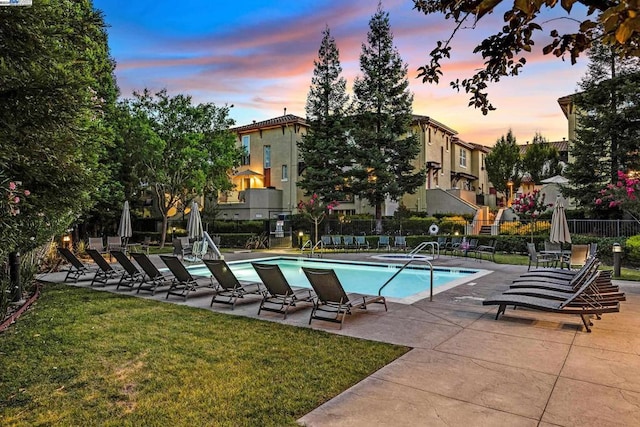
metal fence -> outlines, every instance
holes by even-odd
[[[640,222],[633,220],[607,220],[585,219],[567,219],[570,232],[574,234],[587,235],[597,237],[630,237],[634,235],[640,235]],[[319,229],[319,234],[350,235],[375,235],[375,219],[353,219],[348,221],[324,220]],[[383,223],[383,233],[391,235],[429,235],[430,222],[419,223],[408,219],[396,219],[384,218]],[[526,227],[535,234],[545,233],[550,228],[550,219],[543,219],[534,221],[522,221],[502,222],[499,229],[501,234],[513,234],[508,231],[517,227]],[[449,234],[451,230],[440,225],[440,234]],[[484,225],[492,226],[494,222],[488,222]],[[464,232],[462,226],[455,230]]]

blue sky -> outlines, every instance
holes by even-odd
[[[117,63],[116,76],[123,97],[130,97],[133,90],[166,88],[170,94],[191,94],[195,101],[234,105],[230,115],[241,125],[282,115],[285,107],[289,113],[305,117],[305,103],[321,38],[321,31],[328,25],[340,51],[340,57],[349,91],[355,77],[360,74],[359,59],[362,43],[366,41],[369,20],[377,8],[378,0],[290,0],[262,1],[248,0],[232,2],[219,0],[151,1],[94,0],[94,7],[102,11],[108,27],[111,54]],[[458,131],[461,139],[490,146],[511,127],[519,143],[529,142],[537,131],[551,141],[567,137],[567,122],[557,103],[557,98],[573,93],[586,70],[587,59],[582,57],[576,65],[534,51],[520,76],[506,79],[490,87],[490,97],[497,110],[484,117],[480,111],[467,107],[468,95],[449,89],[448,81],[469,77],[482,63],[481,58],[471,54],[473,47],[488,33],[485,27],[461,31],[455,39],[452,59],[445,64],[444,75],[439,85],[426,85],[416,78],[417,68],[428,62],[428,54],[438,40],[447,39],[453,26],[440,15],[426,16],[414,10],[411,0],[387,0],[382,3],[383,9],[389,12],[394,41],[409,70],[410,89],[414,94],[414,113],[429,116]],[[501,14],[497,13],[482,20],[496,28],[501,24]],[[549,30],[542,32],[536,47],[541,50]],[[554,25],[575,25],[569,20],[559,20]]]

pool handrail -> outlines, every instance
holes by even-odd
[[[207,231],[203,231],[203,241],[207,241],[208,245],[219,259],[224,259],[224,257],[217,246],[214,241],[208,233]]]
[[[429,300],[432,301],[433,299],[433,264],[429,260],[418,258],[413,258],[408,261],[396,272],[379,288],[378,295],[381,296],[381,293],[384,288],[410,264],[415,261],[424,262],[428,264],[430,268],[430,295]],[[427,243],[426,241],[422,243]]]
[[[436,258],[436,247],[437,249],[437,258],[439,258],[439,246],[438,242],[430,241],[423,241],[415,248],[408,254],[411,255],[416,255],[426,247],[429,246],[431,247],[431,254],[434,259]]]

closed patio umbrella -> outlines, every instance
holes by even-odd
[[[189,239],[198,239],[202,238],[203,234],[203,227],[201,218],[200,213],[198,209],[198,203],[194,201],[192,203],[188,221],[187,226],[187,231]]]
[[[128,200],[124,202],[123,210],[121,215],[120,222],[118,230],[118,235],[121,239],[125,245],[127,241],[132,235],[132,227],[130,211]]]
[[[553,210],[549,241],[555,243],[571,243],[571,238],[565,212],[564,201],[561,196],[558,196]]]

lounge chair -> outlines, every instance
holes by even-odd
[[[386,251],[390,251],[390,237],[386,235],[381,235],[379,238],[377,245],[377,250],[379,251],[383,247]]]
[[[380,296],[353,294],[349,298],[333,269],[322,269],[301,267],[304,272],[315,292],[317,297],[314,301],[314,305],[310,316],[309,325],[313,319],[324,320],[340,324],[341,329],[346,315],[351,314],[351,310],[355,308],[366,309],[368,304],[375,303],[379,303],[384,305],[386,312],[387,306],[385,297]],[[331,313],[332,317],[323,316],[318,314],[318,312]]]
[[[355,241],[357,250],[369,250],[370,247],[368,242],[365,236],[355,236]]]
[[[139,293],[141,289],[151,291],[152,295],[154,295],[158,287],[166,285],[170,285],[175,281],[175,277],[168,277],[158,270],[158,269],[145,253],[131,253],[131,255],[137,263],[143,270],[145,274],[137,289],[136,293]]]
[[[327,249],[331,249],[334,247],[333,244],[332,237],[328,235],[322,235],[321,238],[322,244],[322,248]]]
[[[344,236],[343,237],[343,247],[345,251],[347,251],[351,249],[356,250],[358,249],[358,245],[356,243],[354,239],[354,236],[350,235],[346,235]]]
[[[98,267],[92,280],[90,286],[92,286],[96,283],[106,286],[111,279],[116,279],[123,274],[123,272],[115,270],[103,257],[98,251],[91,249],[87,249],[86,253],[91,257]]]
[[[211,277],[217,282],[214,286],[214,294],[210,304],[211,307],[214,302],[226,304],[230,304],[233,310],[238,300],[243,298],[247,295],[256,295],[263,296],[264,291],[261,283],[253,282],[239,281],[228,265],[224,260],[205,260],[204,263],[211,272],[213,276]],[[224,297],[220,300],[218,297]]]
[[[342,242],[342,236],[338,235],[332,235],[331,238],[331,243],[334,249],[338,250],[339,249],[343,249],[344,251],[345,247],[344,244]]]
[[[260,278],[266,290],[259,308],[258,316],[262,310],[275,312],[284,314],[284,319],[286,319],[289,309],[295,306],[299,302],[312,303],[315,295],[310,289],[302,289],[293,290],[278,265],[268,264],[252,263],[253,266]]]
[[[124,271],[116,288],[117,291],[120,285],[126,286],[133,290],[133,288],[138,281],[142,281],[144,278],[144,273],[138,270],[138,268],[132,263],[124,252],[118,250],[114,250],[110,252],[115,258],[118,263],[123,267]]]
[[[395,236],[394,239],[394,249],[399,250],[406,251],[407,247],[406,236]]]
[[[585,264],[588,257],[590,249],[590,245],[572,245],[570,255],[566,256],[561,262],[561,267],[565,266],[569,269],[575,266],[579,268]]]
[[[76,283],[79,279],[79,278],[92,272],[94,269],[91,268],[82,263],[69,249],[62,247],[58,247],[57,249],[61,256],[69,263],[69,267],[66,275],[64,281],[65,283],[70,277]]]
[[[196,276],[192,276],[178,257],[161,255],[160,257],[167,266],[174,276],[175,280],[171,284],[167,292],[166,299],[171,295],[182,296],[186,302],[190,293],[204,287],[209,288],[211,287],[210,280],[205,280],[209,278]]]
[[[584,298],[584,293],[593,283],[597,278],[599,274],[596,274],[588,280],[575,292],[562,301],[546,298],[521,295],[517,295],[501,294],[487,299],[483,301],[483,305],[498,305],[498,310],[495,319],[505,312],[507,306],[521,307],[548,312],[566,314],[580,315],[587,332],[591,332],[592,324],[587,315],[600,315],[604,313],[619,312],[619,302],[603,304],[597,301],[592,301],[588,298]]]
[[[580,274],[569,280],[564,283],[552,283],[541,281],[516,282],[509,290],[503,292],[503,294],[513,294],[542,297],[552,299],[564,300],[572,293],[576,292],[586,281],[591,280],[596,274],[597,276],[585,293],[601,302],[606,301],[625,301],[625,295],[612,285],[610,280],[604,279],[600,281],[602,275],[598,271],[599,263],[591,263],[588,269],[583,270]]]
[[[578,270],[569,271],[557,268],[532,270],[522,274],[512,282],[517,282],[533,280],[555,282],[553,281],[561,282],[569,280],[578,275],[583,274],[583,271],[590,268],[593,264],[598,262],[596,258],[591,258]]]
[[[528,270],[529,271],[534,263],[536,268],[540,265],[548,266],[553,263],[554,265],[557,261],[554,255],[542,254],[537,252],[534,243],[527,243],[527,249],[529,257],[529,261]]]

